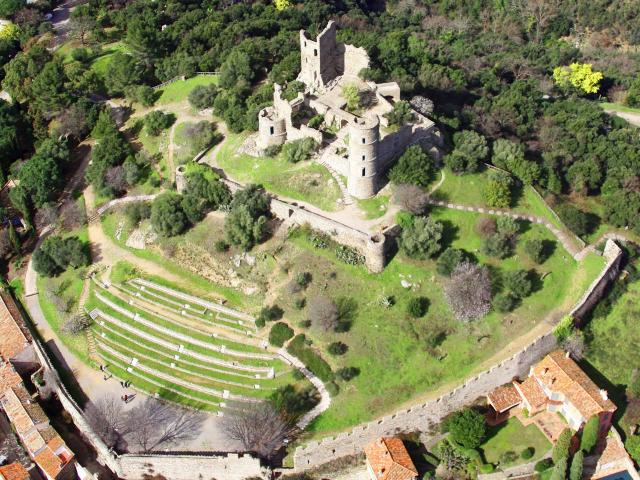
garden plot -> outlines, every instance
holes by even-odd
[[[96,340],[97,353],[108,366],[109,371],[119,378],[131,381],[134,387],[147,393],[204,410],[219,411],[238,402],[254,402],[272,395],[276,389],[289,383],[295,383],[291,369],[277,354],[267,351],[260,339],[246,336],[245,331],[215,333],[216,326],[202,320],[196,321],[198,315],[206,316],[208,309],[193,299],[198,297],[188,296],[180,299],[185,309],[185,298],[191,301],[189,311],[195,318],[184,317],[169,308],[176,297],[166,295],[169,302],[156,304],[153,310],[143,308],[142,301],[134,295],[141,290],[132,289],[131,295],[123,285],[105,286],[96,281],[87,306],[94,323],[93,329]],[[247,321],[244,314],[226,309],[225,314],[236,320]]]

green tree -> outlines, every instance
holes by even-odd
[[[504,276],[503,283],[516,298],[522,299],[530,295],[533,287],[529,274],[526,270],[520,269],[508,272]]]
[[[553,448],[552,454],[552,458],[555,464],[559,463],[562,458],[566,460],[569,456],[569,452],[573,433],[571,429],[565,428],[559,436],[557,441]],[[566,463],[565,465],[565,472],[566,470]]]
[[[404,101],[398,101],[393,106],[393,110],[385,115],[388,120],[390,125],[394,125],[401,126],[411,122],[414,118],[414,114],[413,110],[408,102]]]
[[[479,447],[486,437],[486,421],[485,416],[473,409],[469,408],[465,409],[455,413],[447,420],[446,427],[450,435],[455,442],[466,448],[473,449]]]
[[[126,87],[125,92],[126,97],[132,100],[132,101],[140,103],[143,107],[151,107],[155,103],[156,99],[156,94],[155,90],[151,87],[147,85],[136,85],[134,86]]]
[[[248,206],[244,205],[239,205],[231,210],[227,215],[225,222],[225,231],[227,240],[232,244],[241,246],[243,249],[248,250],[261,241],[265,233],[267,219],[264,215],[256,218],[252,215]]]
[[[477,170],[479,164],[485,160],[489,151],[488,145],[485,137],[471,130],[463,130],[454,134],[453,139],[456,151],[457,150],[464,153],[469,160],[469,162],[476,165],[472,168],[467,167],[467,171],[473,171]]]
[[[558,461],[554,461],[554,465],[552,473],[549,480],[566,480],[567,467],[568,461],[568,457],[564,456],[566,457],[559,458]]]
[[[297,163],[301,161],[307,161],[319,146],[313,138],[303,138],[286,143],[282,149],[282,153],[285,160],[291,163]]]
[[[545,245],[543,240],[539,239],[530,239],[524,242],[524,250],[527,255],[535,262],[541,265],[546,259]]]
[[[625,442],[625,448],[629,453],[636,463],[640,463],[640,435],[629,435]]]
[[[213,84],[208,85],[198,85],[189,93],[188,100],[191,106],[199,110],[213,107],[215,99],[218,93],[218,87]]]
[[[249,85],[252,82],[254,73],[249,56],[245,53],[238,49],[233,49],[225,61],[222,65],[220,71],[219,83],[222,88],[227,89],[231,89],[241,84]]]
[[[67,77],[64,70],[61,59],[56,59],[44,65],[43,69],[34,77],[31,87],[32,104],[40,111],[49,116],[58,112],[71,103],[71,97],[66,85]]]
[[[167,114],[159,110],[155,110],[145,115],[144,120],[144,125],[146,130],[148,134],[153,136],[157,136],[164,130],[168,129],[175,121],[175,115],[171,113]]]
[[[569,480],[582,480],[584,459],[584,455],[583,451],[578,451],[574,456],[571,462],[569,477]]]
[[[286,323],[282,322],[276,322],[272,327],[269,334],[269,343],[276,347],[282,347],[286,341],[292,338],[294,334],[294,332]]]
[[[360,107],[360,93],[358,87],[355,83],[350,83],[343,86],[341,92],[342,96],[346,102],[346,110],[352,112],[356,110]]]
[[[596,445],[598,440],[600,423],[599,417],[594,415],[586,422],[582,432],[581,440],[580,445],[581,450],[588,454],[591,452]]]
[[[482,249],[483,252],[488,255],[496,258],[501,259],[508,257],[512,251],[512,247],[508,239],[503,235],[499,233],[495,233],[487,237],[484,242]]]
[[[20,170],[19,175],[20,185],[23,190],[28,193],[34,206],[38,208],[54,198],[54,194],[58,191],[62,183],[62,175],[60,167],[53,158],[36,153],[35,155],[24,164]]]
[[[143,76],[143,68],[139,65],[134,57],[117,51],[111,58],[109,62],[108,73],[104,78],[105,86],[110,95],[123,95],[127,88],[140,83]]]
[[[401,249],[407,256],[418,259],[424,259],[435,256],[441,250],[441,242],[443,230],[443,225],[429,217],[417,217],[412,225],[402,231],[400,242]]]
[[[60,273],[69,267],[76,268],[83,266],[88,265],[90,261],[87,245],[77,237],[73,236],[64,238],[57,236],[48,236],[42,243],[34,253],[33,260],[35,270],[42,275],[51,277]]]
[[[206,201],[192,194],[186,193],[182,198],[180,205],[189,222],[194,225],[199,222],[205,217],[207,209]]]
[[[573,205],[569,204],[564,204],[556,208],[556,211],[562,220],[567,226],[567,227],[580,237],[589,233],[591,229],[589,218],[586,213],[585,213]]]
[[[597,93],[600,88],[600,82],[603,78],[603,73],[592,70],[592,65],[585,63],[573,63],[567,67],[556,67],[553,71],[553,77],[556,84],[562,89],[566,91],[572,90],[577,92],[589,94]]]
[[[151,210],[151,223],[155,231],[160,235],[168,237],[178,235],[184,232],[188,226],[188,219],[182,207],[182,195],[170,192],[161,194],[153,200]]]
[[[438,273],[445,276],[450,276],[457,266],[465,260],[467,256],[463,250],[452,248],[454,247],[448,247],[439,257],[437,261],[436,268]]]
[[[424,187],[428,185],[433,178],[434,170],[434,163],[432,158],[418,145],[414,145],[407,148],[390,171],[389,176],[390,180],[398,185],[403,184],[410,184]]]
[[[14,14],[25,6],[25,1],[21,0],[0,0],[0,17],[6,18],[14,15]]]
[[[508,175],[502,172],[496,172],[492,171],[483,193],[485,201],[489,207],[500,208],[508,208],[512,202],[512,180]]]

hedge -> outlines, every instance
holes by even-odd
[[[324,382],[329,382],[333,380],[334,376],[330,366],[317,352],[305,345],[305,340],[306,338],[304,334],[299,334],[291,341],[287,347],[287,351],[296,357],[305,364],[306,367]]]

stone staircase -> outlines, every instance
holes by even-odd
[[[93,330],[90,328],[86,330],[87,347],[89,358],[96,363],[100,363],[101,359],[97,351],[96,342]]]
[[[349,194],[347,187],[339,173],[331,166],[327,159],[328,155],[335,154],[335,147],[330,144],[322,153],[316,160],[317,163],[325,167],[336,181],[339,188],[341,192],[343,203],[345,205],[350,205],[354,203],[353,197]]]

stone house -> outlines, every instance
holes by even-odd
[[[501,386],[488,394],[488,401],[497,414],[503,414],[518,405],[527,411],[530,416],[544,411],[560,413],[572,430],[579,431],[591,417],[595,416],[599,418],[601,437],[609,431],[616,406],[608,397],[607,391],[598,387],[571,358],[569,354],[557,349],[547,355],[539,362],[531,367],[528,378],[522,382],[514,381],[511,385]]]
[[[418,472],[411,459],[404,445],[402,440],[396,437],[382,437],[366,445],[365,450],[367,471],[371,480],[416,480],[418,477]]]

